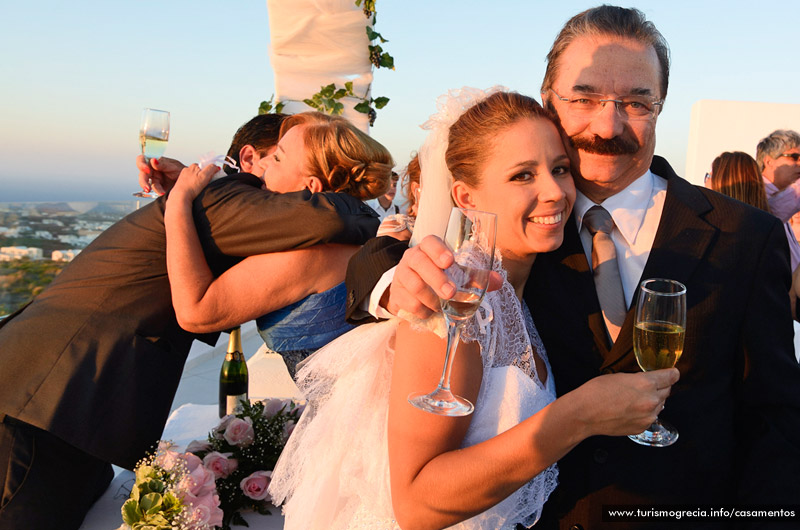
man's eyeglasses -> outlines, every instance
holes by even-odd
[[[799,162],[797,161],[800,160],[800,153],[784,153],[780,155],[779,156],[779,157],[783,157],[790,158],[795,162]]]
[[[704,178],[704,185],[707,185],[709,181],[710,181],[712,177],[711,173],[706,172]]]
[[[566,107],[569,113],[578,118],[592,118],[602,110],[607,102],[613,102],[617,112],[621,117],[631,121],[651,119],[659,108],[665,101],[646,96],[625,96],[617,99],[604,97],[599,94],[583,94],[570,98],[559,95],[553,88],[548,89],[561,101],[567,104]]]

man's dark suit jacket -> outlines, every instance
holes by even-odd
[[[788,248],[782,224],[771,215],[680,179],[664,159],[655,156],[651,170],[668,181],[667,195],[660,224],[642,278],[663,277],[678,280],[687,286],[688,308],[686,341],[683,355],[677,364],[682,375],[660,416],[681,432],[677,443],[667,448],[642,447],[624,437],[595,436],[582,442],[559,462],[559,486],[545,505],[543,518],[535,528],[596,528],[603,523],[603,506],[619,504],[673,504],[721,506],[735,504],[787,505],[800,503],[800,367],[795,360],[788,294],[790,282]],[[559,396],[595,377],[606,373],[639,371],[632,349],[633,310],[629,312],[616,344],[610,350],[592,276],[573,216],[566,224],[564,244],[558,250],[538,256],[523,294],[547,350]],[[372,288],[357,281],[375,284],[382,268],[395,264],[404,248],[378,237],[354,257],[347,275],[353,303],[348,310],[352,320],[364,315],[356,308]],[[670,527],[670,523],[641,522],[645,528]],[[693,528],[717,523],[693,521]],[[629,527],[619,523],[607,523],[609,528]]]
[[[0,420],[4,414],[47,431],[95,457],[131,469],[161,435],[192,341],[197,338],[214,345],[219,334],[197,336],[179,328],[172,306],[166,266],[164,214],[165,196],[118,221],[81,252],[33,302],[0,324]],[[374,235],[378,225],[374,212],[356,199],[339,194],[312,194],[305,192],[280,195],[260,190],[261,181],[247,173],[213,181],[194,203],[194,216],[210,267],[217,275],[246,256],[303,247],[326,241],[361,244]]]

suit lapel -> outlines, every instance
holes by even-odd
[[[652,172],[666,179],[668,183],[664,207],[652,248],[640,280],[652,278],[666,278],[676,280],[686,285],[699,263],[703,261],[709,246],[717,235],[718,229],[708,224],[703,217],[712,207],[700,191],[686,181],[677,176],[667,162],[662,157],[654,157],[651,168]],[[621,371],[627,367],[636,366],[633,350],[632,339],[635,303],[639,290],[638,285],[633,298],[632,306],[621,329],[618,339],[605,359],[602,367],[603,371]]]
[[[563,244],[556,250],[550,253],[547,258],[553,261],[560,273],[548,278],[548,287],[561,302],[570,305],[567,312],[571,314],[586,315],[586,320],[576,322],[579,326],[588,324],[600,355],[604,357],[608,354],[610,346],[594,284],[592,272],[584,251],[574,217],[570,216],[566,224]],[[599,366],[599,360],[593,356],[593,365]],[[533,293],[526,293],[526,297],[533,296]],[[559,281],[559,285],[552,285],[554,281]],[[586,348],[578,348],[580,352]]]

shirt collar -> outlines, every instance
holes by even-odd
[[[775,184],[762,175],[762,179],[764,183],[765,188],[765,192],[768,198],[769,198],[776,194],[780,191]]]
[[[620,192],[604,200],[601,205],[610,213],[620,233],[630,246],[634,244],[639,231],[642,226],[654,192],[660,191],[660,187],[654,191],[654,186],[656,186],[655,175],[648,169],[645,173]],[[578,229],[580,233],[584,215],[595,203],[578,190],[574,208]],[[662,188],[666,189],[666,184],[664,180]]]

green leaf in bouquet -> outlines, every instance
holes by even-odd
[[[127,525],[132,526],[143,519],[143,513],[137,501],[133,499],[129,499],[122,505],[121,512],[123,520]]]
[[[163,493],[166,488],[165,482],[160,479],[154,478],[147,483],[148,489],[150,492]]]
[[[235,511],[237,512],[234,512],[231,518],[231,523],[234,525],[249,527],[249,525],[247,522],[240,513],[241,512]]]
[[[346,89],[342,88],[336,91],[333,96],[334,99],[340,99],[346,96],[348,94],[347,93]]]
[[[154,467],[149,465],[140,465],[135,471],[136,483],[144,482],[149,479],[154,478],[158,478],[158,473]]]
[[[141,498],[139,503],[142,510],[145,514],[153,514],[157,513],[161,510],[162,506],[162,495],[159,493],[149,493]]]
[[[386,97],[378,97],[373,100],[374,104],[377,109],[381,109],[385,107],[388,103],[390,99]]]
[[[285,108],[285,103],[283,102],[278,102],[275,106],[275,112],[279,114],[282,113],[284,106]]]
[[[163,509],[168,512],[179,512],[183,506],[182,501],[171,492],[167,492],[163,497],[162,501],[163,505]]]
[[[335,102],[333,108],[332,113],[335,115],[341,115],[343,114],[344,106],[343,104],[339,102]]]
[[[365,101],[363,101],[355,105],[354,109],[359,112],[364,113],[369,113],[370,107],[369,103]]]
[[[311,99],[304,99],[303,102],[307,105],[318,110],[319,106],[316,102]]]
[[[345,83],[345,87],[348,93],[348,94],[352,94],[353,90],[353,81],[349,81]],[[263,408],[263,402],[262,404],[262,410]]]
[[[161,514],[154,514],[152,515],[145,515],[145,520],[137,526],[136,530],[173,530],[173,524]]]

